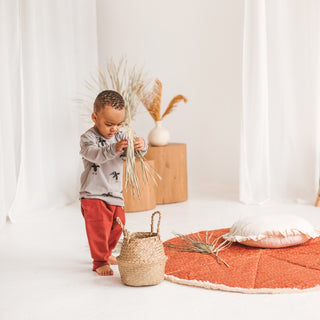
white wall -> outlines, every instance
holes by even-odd
[[[164,126],[168,128],[171,134],[171,142],[187,142],[189,189],[191,193],[202,190],[204,186],[209,186],[208,193],[212,196],[218,196],[224,193],[238,194],[239,158],[239,141],[241,106],[241,77],[243,10],[243,0],[164,0],[160,1],[142,0],[97,0],[99,56],[101,66],[110,58],[118,59],[125,54],[130,63],[143,65],[149,74],[160,79],[163,84],[163,110],[175,94],[183,94],[190,100],[186,105],[182,104],[164,120]],[[138,134],[146,137],[153,126],[153,120],[141,105],[140,113],[136,117],[135,129]]]

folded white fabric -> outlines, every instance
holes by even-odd
[[[291,246],[301,244],[307,241],[311,238],[315,238],[320,236],[320,230],[315,228],[308,221],[301,217],[292,215],[284,215],[280,214],[278,215],[264,215],[247,217],[239,220],[232,225],[230,232],[222,236],[226,240],[232,242],[237,242],[249,246],[265,248],[278,248]]]

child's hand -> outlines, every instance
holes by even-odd
[[[139,151],[144,149],[145,147],[145,142],[143,138],[139,137],[138,137],[134,139],[134,149]]]
[[[116,152],[118,153],[122,153],[124,150],[123,149],[128,147],[128,140],[126,139],[124,139],[120,141],[116,144]]]

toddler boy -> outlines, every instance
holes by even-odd
[[[115,220],[118,216],[125,225],[124,201],[122,190],[122,185],[123,163],[122,157],[124,150],[129,144],[124,133],[121,128],[125,115],[125,103],[121,95],[115,91],[110,90],[106,90],[98,94],[94,103],[94,111],[91,116],[95,125],[81,136],[80,143],[81,149],[80,153],[83,159],[84,166],[84,170],[81,176],[81,187],[80,191],[81,205],[81,210],[85,220],[86,229],[91,255],[93,259],[93,270],[100,275],[114,275],[109,264],[116,264],[116,259],[111,254],[121,236],[122,230],[120,226]],[[147,148],[143,138],[137,137],[134,142],[134,148],[145,153]]]

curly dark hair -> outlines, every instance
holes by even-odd
[[[110,106],[115,109],[121,110],[125,107],[125,103],[123,98],[118,92],[111,90],[105,90],[101,92],[100,92],[96,98],[94,104],[94,112],[98,112],[106,106]]]

